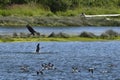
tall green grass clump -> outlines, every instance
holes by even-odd
[[[5,16],[15,15],[16,16],[52,16],[56,15],[61,16],[75,16],[82,13],[89,14],[115,14],[120,13],[120,0],[0,0],[0,15]]]
[[[52,12],[48,9],[46,9],[39,5],[34,3],[29,3],[31,4],[24,4],[20,5],[18,4],[12,5],[6,8],[2,9],[0,9],[0,15],[5,16],[45,16],[51,13]]]

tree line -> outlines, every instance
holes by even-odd
[[[23,4],[36,3],[42,5],[45,9],[47,7],[48,8],[52,11],[50,12],[56,13],[58,11],[65,11],[69,9],[72,9],[80,7],[120,7],[120,0],[0,0],[0,7],[3,8],[9,5],[18,4]]]

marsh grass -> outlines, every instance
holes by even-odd
[[[65,12],[57,12],[57,15],[60,16],[72,16],[81,15],[79,14],[83,13],[90,15],[101,14],[120,14],[120,8],[114,7],[79,7],[77,8],[72,10],[68,10]]]
[[[0,38],[0,42],[31,42],[36,41],[34,42],[39,41],[45,42],[43,41],[47,42],[52,41],[63,42],[76,41],[88,42],[89,40],[89,42],[94,41],[107,41],[116,40],[120,40],[120,37],[118,37],[113,39],[109,39],[95,38],[89,38],[81,37],[77,37],[73,36],[75,37],[63,38],[50,38],[46,37],[42,38],[31,38],[33,37],[29,38],[8,38],[6,39]]]
[[[41,6],[36,4],[24,4],[20,5],[16,5],[10,6],[4,9],[0,9],[0,15],[5,16],[41,16],[52,15],[52,14],[49,9],[45,9]]]
[[[13,42],[15,40],[13,38],[9,37],[1,37],[0,40],[0,42]]]
[[[69,9],[66,11],[62,11],[64,12],[60,11],[56,12],[57,13],[52,13],[49,8],[45,7],[42,6],[42,5],[35,3],[30,3],[28,4],[24,4],[20,5],[16,4],[9,6],[8,7],[4,9],[0,9],[0,15],[3,16],[56,16],[54,15],[61,16],[76,16],[82,13],[89,14],[116,14],[120,13],[120,8],[116,7],[111,7],[113,6],[107,7],[93,7],[81,6],[73,9]]]

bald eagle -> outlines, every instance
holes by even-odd
[[[32,35],[38,34],[38,32],[36,32],[28,23],[26,26],[29,31]]]

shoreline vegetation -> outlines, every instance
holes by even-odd
[[[120,26],[120,19],[119,19],[115,17],[86,17],[82,16],[78,15],[80,16],[72,16],[70,17],[66,16],[68,17],[63,16],[59,17],[58,16],[52,17],[42,17],[34,16],[30,17],[29,15],[29,17],[25,16],[24,17],[12,16],[0,16],[0,26],[9,26],[7,27],[11,26],[15,27],[20,26],[18,27],[22,26],[21,27],[26,25],[27,24],[31,24],[33,26],[49,26],[54,27],[59,26],[63,27],[66,26],[64,27],[69,26],[69,27],[72,26],[80,26],[78,27],[83,26]]]
[[[116,40],[120,40],[120,35],[119,33],[112,30],[108,30],[106,31],[100,35],[96,35],[93,33],[89,32],[85,32],[85,31],[78,35],[70,35],[65,33],[59,32],[61,33],[56,33],[52,32],[51,34],[47,35],[42,34],[36,35],[32,36],[34,35],[23,33],[14,33],[11,35],[1,35],[0,38],[0,42],[28,42],[37,41],[35,42],[40,41],[61,41],[59,42],[63,41],[61,42],[76,41],[84,41],[82,42],[91,41],[109,41]]]
[[[69,26],[67,27],[74,26],[98,26],[120,26],[120,16],[102,16],[86,17],[86,15],[99,15],[116,14],[120,14],[120,0],[77,0],[1,0],[0,3],[0,26],[5,26],[20,27],[25,26],[28,24],[32,25],[33,26],[47,26],[56,27],[61,26],[59,27]],[[8,35],[0,36],[0,42],[5,42],[24,41],[95,41],[114,40],[120,40],[120,36],[118,33],[111,30],[109,31],[107,31],[99,36],[96,36],[94,33],[84,32],[79,35],[70,35],[62,33],[58,34],[57,35],[52,33],[49,35],[41,35],[31,36],[28,34],[23,33],[17,34],[19,33],[13,33],[12,37]],[[51,37],[47,37],[50,36],[51,34]]]
[[[81,16],[81,14],[92,15],[98,15],[115,14],[120,14],[120,0],[84,0],[86,1],[80,0],[3,0],[1,1],[0,2],[0,26],[14,26],[12,27],[22,26],[20,27],[27,25],[25,24],[29,24],[33,26],[71,26],[120,26],[120,16],[110,16],[92,17],[87,17]]]

